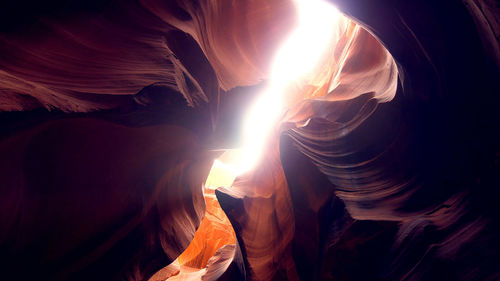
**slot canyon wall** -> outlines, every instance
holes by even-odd
[[[287,114],[272,134],[263,158],[255,169],[237,178],[233,185],[210,191],[203,187],[213,162],[224,149],[237,147],[243,111],[268,81],[272,56],[297,22],[293,2],[284,0],[231,1],[227,0],[182,1],[165,0],[117,1],[8,1],[0,6],[0,258],[1,280],[282,280],[500,280],[499,175],[499,133],[500,5],[493,0],[400,1],[394,0],[331,0],[334,5],[350,19],[338,27],[338,40],[330,49],[332,55],[317,68],[320,77],[290,91]]]

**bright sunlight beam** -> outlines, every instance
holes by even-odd
[[[205,184],[214,188],[221,186],[230,186],[229,182],[239,175],[250,170],[256,165],[260,158],[268,138],[283,112],[283,100],[287,86],[301,77],[311,72],[317,64],[333,36],[336,23],[340,15],[334,6],[322,0],[295,0],[299,20],[296,28],[279,49],[273,61],[269,83],[269,87],[261,93],[254,104],[250,107],[245,119],[243,137],[244,141],[243,146],[240,150],[238,159],[227,163],[216,160],[211,171],[218,171],[226,176],[215,176],[210,173],[209,177],[212,181]],[[218,184],[214,179],[221,178],[226,179]]]

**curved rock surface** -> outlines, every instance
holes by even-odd
[[[49,122],[1,141],[0,147],[6,161],[1,162],[2,190],[3,194],[1,206],[2,274],[11,278],[35,278],[45,280],[63,280],[114,279],[120,277],[144,279],[151,275],[163,265],[172,261],[188,246],[203,216],[204,204],[199,183],[207,173],[214,156],[197,149],[199,142],[193,134],[181,127],[166,125],[153,126],[145,128],[130,128],[95,119],[80,118]],[[29,265],[30,270],[23,273],[23,268]]]

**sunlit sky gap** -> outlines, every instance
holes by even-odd
[[[248,108],[243,126],[243,146],[236,151],[230,151],[233,155],[230,160],[219,159],[215,160],[206,183],[206,187],[216,188],[222,186],[230,186],[237,176],[251,170],[261,158],[266,142],[284,110],[284,102],[285,90],[290,83],[311,72],[318,63],[321,57],[333,36],[335,27],[340,15],[336,8],[331,4],[321,0],[295,0],[298,17],[298,23],[296,27],[278,50],[273,60],[268,86],[257,98],[255,103]]]

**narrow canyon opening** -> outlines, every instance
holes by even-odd
[[[297,20],[292,30],[277,49],[272,59],[270,75],[263,90],[255,94],[251,103],[247,105],[240,130],[233,133],[239,135],[240,147],[223,150],[222,155],[214,161],[203,188],[203,192],[206,208],[205,215],[191,242],[184,252],[171,264],[157,273],[149,280],[199,280],[206,274],[208,264],[222,267],[218,274],[208,276],[215,279],[226,270],[234,257],[236,248],[236,236],[230,221],[219,204],[215,192],[216,188],[236,189],[240,197],[252,192],[246,189],[247,182],[262,176],[254,166],[266,166],[262,163],[276,156],[277,136],[287,129],[307,126],[309,120],[319,112],[308,101],[330,102],[354,99],[358,96],[368,93],[374,94],[373,98],[380,102],[388,102],[394,97],[397,86],[398,71],[393,58],[381,43],[373,35],[337,10],[332,4],[322,0],[294,0]],[[273,186],[268,186],[266,192],[272,192]]]
[[[77,281],[100,280],[112,281],[215,280],[281,281],[285,280],[344,281],[430,280],[471,281],[499,279],[500,249],[499,198],[500,174],[499,146],[500,8],[494,0],[436,1],[328,0],[7,0],[0,3],[0,271],[2,280]]]

